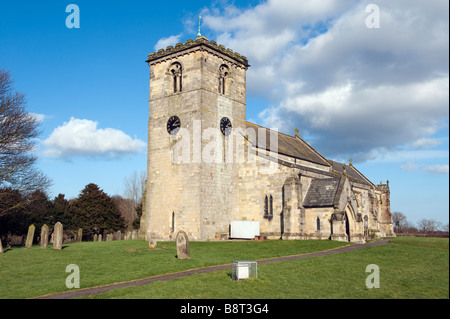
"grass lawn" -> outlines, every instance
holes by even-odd
[[[278,240],[257,242],[253,241],[195,242],[190,242],[191,254],[191,260],[177,260],[176,255],[176,249],[175,242],[159,242],[156,250],[148,250],[148,243],[143,240],[129,240],[127,241],[97,242],[87,242],[67,244],[63,246],[63,250],[43,249],[36,245],[31,248],[14,247],[0,254],[0,298],[27,298],[70,290],[65,286],[66,278],[71,274],[66,272],[67,265],[72,264],[78,265],[80,270],[80,288],[84,288],[142,278],[189,269],[230,263],[234,260],[253,260],[312,252],[330,249],[342,246],[347,243],[327,241],[282,241]]]
[[[261,298],[265,299],[298,298],[449,298],[449,252],[448,239],[432,238],[402,238],[392,239],[393,245],[377,246],[335,255],[258,265],[258,279],[235,282],[230,279],[232,269],[190,276],[163,282],[156,282],[146,286],[118,289],[92,298],[192,298],[196,299],[211,298]],[[233,260],[253,260],[305,253],[339,247],[346,243],[313,240],[297,241],[191,242],[191,260],[179,260],[175,258],[176,250],[174,242],[158,243],[158,247],[167,246],[158,250],[148,250],[146,241],[135,241],[91,242],[69,244],[61,251],[36,248],[13,248],[0,255],[0,298],[24,298],[70,290],[65,287],[66,274],[65,269],[68,264],[77,264],[80,269],[81,288],[129,280],[188,269],[221,264],[229,264]],[[380,288],[367,289],[365,283],[368,274],[365,270],[368,264],[377,264],[380,270]],[[189,287],[189,289],[176,289],[180,287]]]
[[[370,298],[385,299],[399,298],[404,299],[417,298],[428,299],[449,298],[449,239],[433,238],[397,238],[392,240],[394,245],[377,246],[351,252],[299,260],[272,263],[258,266],[258,279],[235,282],[230,279],[231,270],[195,275],[166,282],[156,282],[150,285],[138,287],[118,289],[91,298],[169,298],[202,299],[213,298],[220,299],[243,298],[259,299],[334,298],[344,299],[349,298],[366,299]],[[367,289],[366,278],[371,274],[365,272],[368,264],[376,264],[380,271],[380,288]],[[180,289],[187,286],[190,289]]]

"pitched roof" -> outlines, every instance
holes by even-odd
[[[322,165],[330,167],[330,163],[320,154],[307,143],[299,137],[295,137],[291,136],[265,128],[261,126],[248,122],[246,122],[247,129],[251,128],[255,130],[256,136],[256,140],[251,140],[252,145],[255,147],[267,150],[271,150],[270,144],[270,140],[271,132],[275,132],[278,136],[278,153],[299,159]],[[263,132],[259,129],[263,129],[265,134],[265,146],[262,138],[258,138],[258,134]]]
[[[366,185],[371,186],[374,184],[361,173],[352,165],[346,165],[345,169],[349,177],[350,181],[355,182],[357,182]],[[333,170],[339,173],[343,173],[344,171],[344,164],[335,161],[329,160],[332,166]]]
[[[333,206],[336,195],[339,186],[340,178],[331,178],[329,179],[313,179],[310,184],[303,202],[303,207],[322,207]]]

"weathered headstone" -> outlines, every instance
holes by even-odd
[[[30,225],[28,231],[26,240],[25,245],[26,248],[30,248],[32,247],[33,241],[35,231],[35,227],[32,223],[32,225]]]
[[[108,233],[106,237],[106,241],[112,241],[113,239],[113,238],[112,234]]]
[[[115,235],[115,240],[121,240],[121,231],[120,230],[116,232]]]
[[[4,252],[1,240],[1,237],[0,239],[0,253],[3,253]]]
[[[93,239],[94,242],[98,241],[98,234],[94,234]]]
[[[132,231],[132,235],[131,239],[134,239],[132,240],[137,239],[138,239],[138,234],[136,230],[134,230]]]
[[[77,242],[82,242],[83,229],[81,228],[79,228],[77,232]]]
[[[53,238],[53,249],[55,249],[62,250],[63,236],[63,225],[59,222],[57,222],[54,227]]]
[[[125,240],[130,240],[132,235],[131,231],[129,231],[126,233]]]
[[[40,247],[43,248],[47,248],[48,246],[49,231],[49,227],[45,224],[41,227],[40,242]]]
[[[187,235],[184,231],[180,230],[177,234],[176,238],[177,252],[177,258],[180,259],[190,259],[190,255],[189,240]]]

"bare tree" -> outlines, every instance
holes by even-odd
[[[423,219],[418,222],[418,226],[420,230],[421,231],[425,233],[432,233],[436,231],[441,227],[441,223],[433,219]]]
[[[403,227],[404,229],[408,224],[406,216],[403,213],[399,212],[394,212],[393,215],[393,220],[394,226],[396,230],[398,233],[403,231]]]
[[[124,197],[132,200],[135,208],[141,202],[143,194],[145,190],[146,178],[146,172],[142,171],[139,173],[135,170],[131,176],[124,179],[125,188],[124,193]]]
[[[449,223],[448,223],[444,225],[443,225],[442,229],[443,231],[448,233],[449,231]]]
[[[132,230],[133,228],[133,221],[134,221],[136,217],[136,213],[134,209],[133,208],[133,204],[131,199],[128,199],[123,197],[119,195],[115,195],[111,197],[111,199],[119,211],[123,219],[124,219],[125,225],[126,230]]]
[[[140,205],[142,201],[142,197],[145,191],[146,183],[147,176],[145,171],[138,172],[134,171],[132,175],[124,179],[124,198],[129,199],[127,202],[129,213],[126,215],[132,216],[133,220],[137,217],[136,208]]]
[[[12,85],[13,82],[8,71],[0,69],[0,187],[6,187],[23,191],[33,191],[39,189],[46,189],[51,183],[49,179],[42,173],[36,169],[35,164],[37,159],[33,154],[37,140],[36,139],[41,132],[38,130],[39,122],[36,117],[26,111],[25,106],[26,104],[24,95],[13,90]]]

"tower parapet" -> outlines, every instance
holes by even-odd
[[[218,45],[214,40],[209,41],[206,37],[202,36],[198,36],[195,40],[190,39],[186,40],[184,44],[180,42],[175,45],[175,47],[170,45],[165,48],[167,49],[159,49],[158,51],[148,54],[146,62],[150,64],[155,61],[169,56],[175,53],[177,54],[185,50],[192,49],[200,46],[218,51],[224,55],[238,62],[247,68],[250,66],[246,57],[222,45]]]

